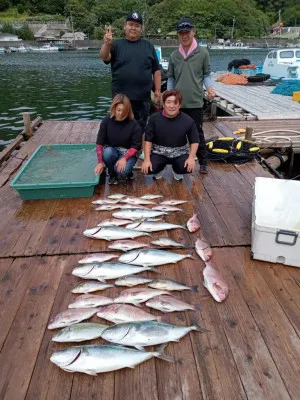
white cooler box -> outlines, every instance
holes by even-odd
[[[291,180],[286,180],[258,177],[255,181],[255,192],[252,211],[252,245],[251,249],[253,258],[270,262],[279,263],[291,266],[300,267],[300,182]]]

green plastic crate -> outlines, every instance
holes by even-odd
[[[94,186],[99,183],[99,175],[95,177],[94,169],[97,164],[96,148],[95,144],[51,144],[39,146],[10,184],[11,187],[17,190],[23,200],[65,198],[92,197],[94,192]]]

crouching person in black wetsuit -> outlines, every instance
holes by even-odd
[[[133,179],[134,177],[132,170],[137,160],[137,152],[140,150],[142,141],[142,131],[140,126],[134,117],[130,101],[125,95],[117,94],[113,100],[110,109],[110,115],[105,117],[101,123],[96,142],[96,147],[98,163],[94,170],[96,175],[101,173],[105,165],[108,169],[109,177],[108,184],[116,184],[125,179]]]
[[[199,143],[199,136],[196,125],[193,119],[180,111],[180,107],[182,100],[182,96],[180,92],[174,89],[164,92],[162,97],[163,105],[163,110],[156,113],[151,116],[145,130],[144,154],[145,156],[141,169],[144,174],[154,174],[154,179],[161,179],[163,170],[167,164],[171,164],[174,177],[177,181],[183,179],[182,174],[190,173],[194,171],[195,167],[195,158]]]

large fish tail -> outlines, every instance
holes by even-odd
[[[193,322],[193,324],[191,328],[191,329],[199,332],[204,333],[210,332],[211,331],[204,328],[201,328],[198,324],[197,322]]]
[[[154,352],[154,356],[158,358],[162,359],[168,362],[175,362],[175,359],[172,357],[165,354],[164,355],[164,350],[168,343],[165,343],[158,347],[158,349]]]
[[[190,286],[191,290],[194,292],[198,292],[198,285],[194,285],[196,286]]]

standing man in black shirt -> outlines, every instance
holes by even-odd
[[[160,101],[161,89],[161,73],[159,64],[154,47],[150,42],[141,38],[143,27],[143,23],[142,16],[136,12],[128,14],[124,26],[125,38],[121,39],[113,40],[112,35],[111,28],[106,28],[104,39],[104,43],[100,50],[100,58],[107,64],[111,63],[112,81],[112,94],[113,98],[117,93],[125,94],[130,100],[135,118],[139,123],[143,132],[146,125],[149,114],[150,106],[150,94],[154,80],[155,94],[156,99]]]

